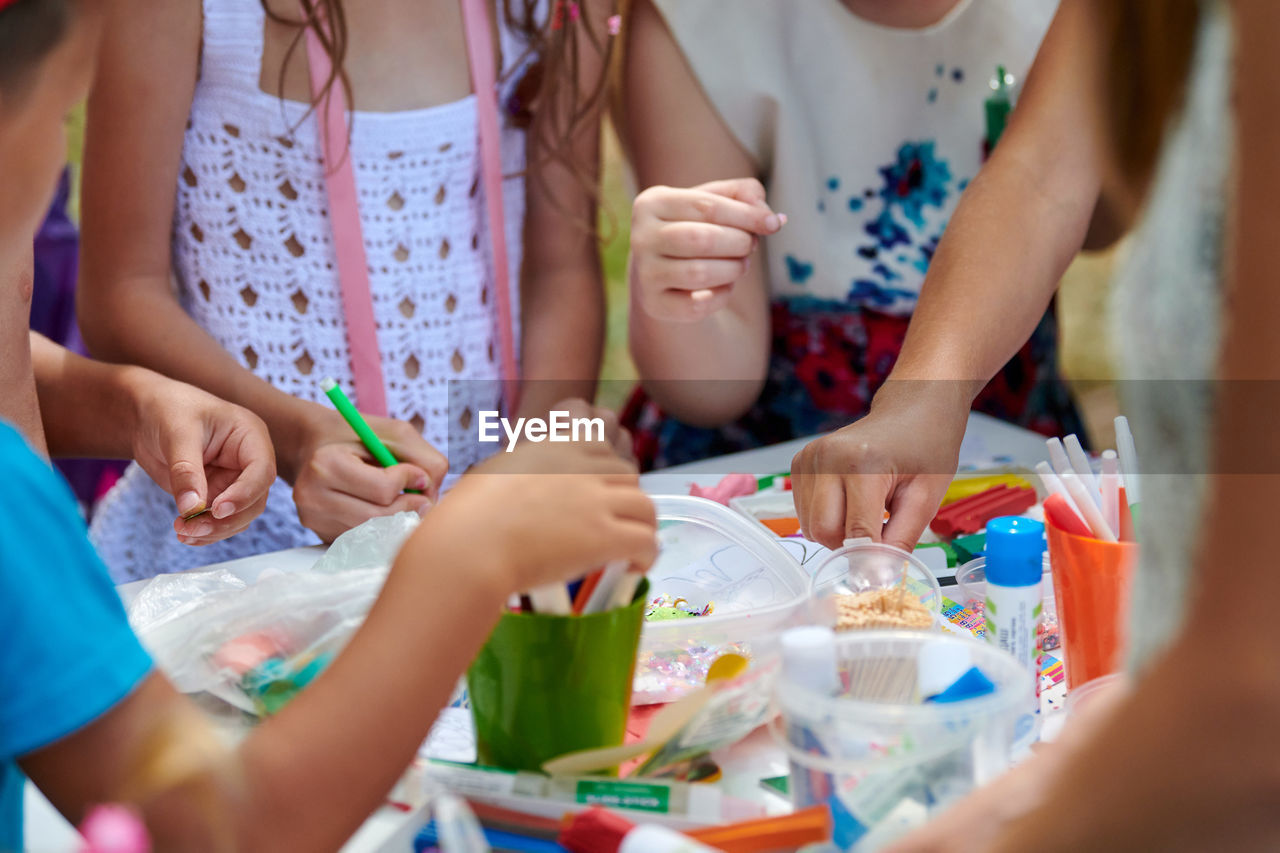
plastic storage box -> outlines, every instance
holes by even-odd
[[[777,668],[777,635],[803,617],[810,579],[795,559],[765,529],[720,504],[705,499],[683,496],[661,496],[654,498],[659,522],[659,557],[648,573],[650,602],[679,602],[679,610],[699,612],[709,609],[706,615],[661,619],[661,613],[646,616],[636,671],[633,704],[669,702],[703,685],[709,665],[722,654],[737,653],[751,660],[753,669],[765,665]]]

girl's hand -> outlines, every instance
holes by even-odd
[[[868,537],[910,551],[936,513],[956,470],[967,419],[968,403],[960,394],[946,400],[949,383],[907,382],[882,387],[867,417],[809,443],[794,457],[791,469],[797,515],[804,536],[827,547],[836,549],[849,537]],[[884,510],[890,513],[889,521],[884,523]]]
[[[410,510],[421,512],[434,503],[449,465],[445,457],[427,442],[410,423],[368,415],[367,422],[401,464],[386,468],[379,466],[339,414],[313,403],[296,453],[292,455],[293,497],[301,522],[328,543],[347,530],[371,518]],[[414,488],[422,494],[405,493]]]
[[[626,560],[635,571],[645,571],[657,555],[655,506],[640,489],[635,465],[618,457],[607,439],[603,442],[521,444],[511,453],[498,453],[466,474],[422,525],[436,533],[415,535],[460,535],[494,549],[499,576],[494,579],[504,596],[552,582],[572,580],[615,560]]]
[[[153,480],[175,498],[178,514],[173,527],[180,541],[190,545],[203,545],[225,539],[243,530],[261,513],[276,472],[274,454],[266,425],[250,411],[217,398],[190,385],[171,380],[150,371],[129,369],[127,384],[134,402],[136,422],[133,432],[132,455]]]
[[[634,304],[654,319],[685,323],[695,322],[727,305],[733,284],[744,275],[759,235],[775,234],[786,222],[785,215],[774,213],[766,203],[764,187],[756,179],[733,179],[706,183],[688,190],[654,185],[638,195],[633,205],[630,276]]]

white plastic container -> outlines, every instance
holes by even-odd
[[[799,622],[807,600],[808,577],[799,564],[767,530],[714,501],[686,496],[659,496],[654,498],[659,522],[659,557],[649,572],[650,602],[664,595],[683,600],[687,609],[700,610],[709,604],[712,608],[708,615],[662,621],[645,620],[632,697],[635,704],[667,703],[703,685],[709,665],[725,652],[747,656],[753,667],[777,667],[777,634]],[[762,690],[760,724],[763,720],[771,679],[756,678],[753,693]]]
[[[843,693],[834,697],[795,683],[783,674],[775,684],[775,701],[780,713],[770,724],[771,732],[789,757],[792,775],[805,774],[803,782],[792,789],[818,793],[832,808],[837,850],[852,850],[875,834],[882,823],[900,823],[909,816],[902,829],[925,820],[1007,769],[1017,741],[1034,720],[1034,688],[1032,678],[1008,653],[977,640],[936,632],[888,631],[856,631],[836,635],[836,652]],[[995,685],[994,693],[947,704],[921,703],[918,662],[925,647],[965,658]],[[796,802],[797,809],[814,803]]]

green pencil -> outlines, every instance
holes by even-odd
[[[373,430],[345,394],[335,379],[324,379],[319,385],[339,413],[348,423],[366,448],[383,467],[390,467],[400,463]],[[405,489],[407,493],[422,494],[418,489]]]

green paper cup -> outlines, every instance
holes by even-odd
[[[546,761],[573,751],[622,745],[630,707],[633,676],[649,583],[645,580],[629,606],[590,616],[563,616],[505,612],[466,673],[480,764],[508,769],[538,771]]]

